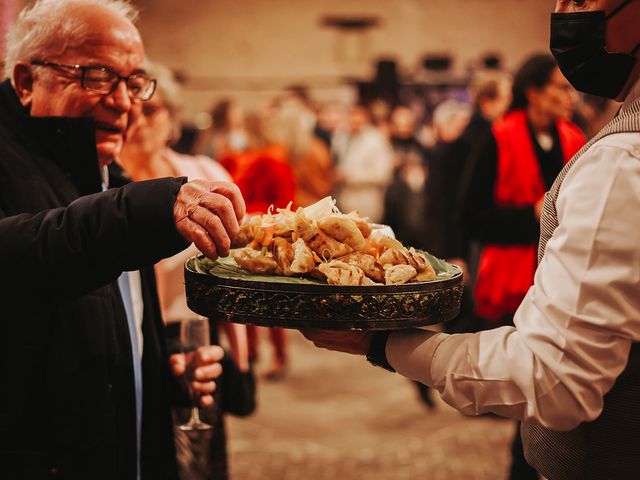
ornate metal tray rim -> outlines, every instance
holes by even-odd
[[[296,329],[311,328],[338,330],[394,330],[419,327],[441,323],[456,317],[459,312],[463,288],[461,270],[443,262],[438,269],[446,268],[449,278],[431,281],[389,286],[349,287],[329,285],[317,282],[292,283],[283,277],[280,283],[277,278],[268,277],[271,281],[242,280],[219,277],[196,271],[194,256],[184,265],[188,305],[193,311],[202,315],[225,319],[233,322],[264,326]],[[215,265],[206,259],[205,265]]]

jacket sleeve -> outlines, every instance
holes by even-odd
[[[124,271],[134,270],[153,264],[162,258],[173,255],[188,246],[176,230],[173,217],[173,207],[179,190],[186,178],[134,182],[123,187],[81,197],[67,206],[30,214],[6,216],[0,210],[0,267],[2,271],[2,296],[11,301],[38,299],[39,303],[46,302],[61,302],[89,292],[113,281]]]

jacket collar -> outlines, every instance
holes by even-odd
[[[75,186],[81,196],[101,191],[102,182],[100,172],[95,141],[95,124],[93,119],[87,118],[57,117],[31,117],[28,111],[20,103],[11,82],[7,79],[0,84],[0,123],[21,143],[30,151],[35,150],[48,160],[53,161]]]

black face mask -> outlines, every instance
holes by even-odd
[[[608,16],[602,11],[571,13],[554,13],[551,17],[551,39],[550,43],[551,51],[557,62],[560,69],[569,82],[579,91],[590,94],[613,99],[618,97],[627,82],[636,63],[635,54],[640,47],[639,43],[630,54],[620,53],[611,53],[606,50],[606,29],[607,21],[617,14],[632,1],[627,0]]]

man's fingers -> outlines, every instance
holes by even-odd
[[[203,196],[200,200],[200,205],[215,214],[220,219],[229,238],[235,238],[238,234],[240,229],[239,222],[236,216],[232,202],[228,198],[216,193],[211,193]]]
[[[222,195],[229,199],[233,207],[237,221],[240,222],[244,217],[246,213],[246,206],[241,191],[235,184],[226,182],[214,182],[214,187],[208,191]]]
[[[186,370],[186,360],[184,354],[174,354],[169,357],[169,361],[170,367],[172,371],[175,376],[180,376],[184,374]]]
[[[244,217],[246,210],[245,204],[239,189],[236,185],[225,182],[211,182],[200,180],[194,180],[183,185],[178,195],[174,209],[174,217],[178,230],[184,238],[194,243],[208,258],[216,259],[218,255],[227,257],[231,244],[231,240],[237,236],[240,230],[239,221]]]
[[[228,255],[231,242],[230,238],[220,217],[202,206],[198,206],[190,215],[189,218],[207,232],[208,236],[215,244],[218,255],[223,257]]]
[[[196,222],[189,218],[185,218],[177,224],[177,228],[180,234],[187,240],[194,243],[196,247],[208,257],[213,260],[217,259],[218,255],[218,250],[216,244],[205,229]]]
[[[205,365],[201,367],[196,368],[194,372],[194,379],[197,381],[209,381],[218,378],[222,373],[223,369],[220,363],[212,363],[214,364]]]
[[[211,395],[201,395],[199,399],[199,401],[200,407],[205,408],[212,406],[214,402],[213,396]]]
[[[196,364],[199,366],[205,365],[212,364],[216,362],[220,362],[224,356],[224,350],[220,346],[214,345],[207,346],[201,347],[195,352],[196,358]]]
[[[212,393],[217,389],[215,381],[201,382],[194,381],[190,383],[192,389],[199,394],[210,394]]]

